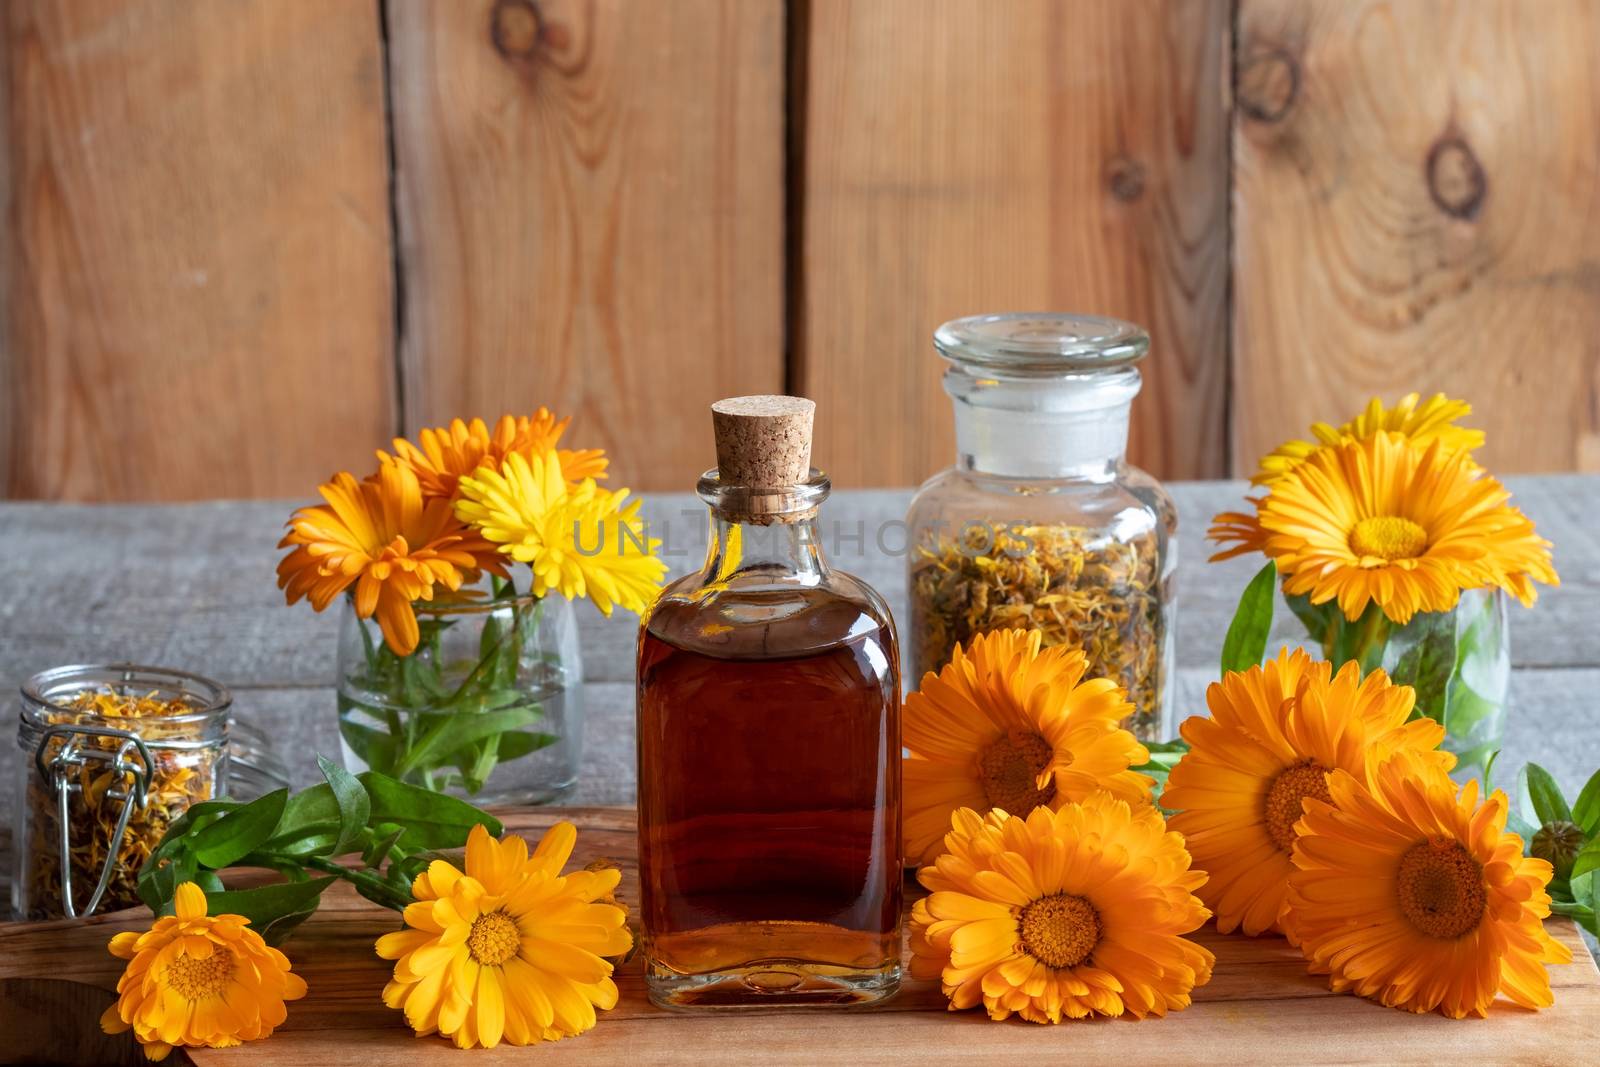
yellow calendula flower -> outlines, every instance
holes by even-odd
[[[1472,412],[1471,405],[1465,401],[1452,399],[1441,393],[1424,400],[1415,392],[1404,397],[1391,408],[1386,409],[1379,398],[1372,398],[1363,412],[1355,418],[1337,427],[1319,421],[1311,426],[1314,441],[1294,440],[1287,442],[1262,459],[1259,472],[1250,480],[1256,485],[1269,485],[1291,472],[1319,449],[1353,440],[1360,440],[1379,432],[1397,432],[1423,448],[1437,439],[1447,451],[1470,453],[1484,444],[1483,431],[1455,425]]]
[[[286,1018],[285,1002],[305,996],[306,983],[291,971],[288,959],[248,926],[249,919],[232,913],[209,917],[204,892],[192,882],[177,887],[174,915],[158,918],[147,932],[120,932],[108,943],[111,955],[130,961],[118,983],[118,999],[100,1018],[107,1034],[133,1030],[149,1060],[162,1060],[176,1046],[222,1048],[269,1036]]]
[[[1246,935],[1295,931],[1285,902],[1296,826],[1306,797],[1328,800],[1327,774],[1338,768],[1365,781],[1384,758],[1402,748],[1426,754],[1421,759],[1446,771],[1454,765],[1454,756],[1436,750],[1445,729],[1431,718],[1407,721],[1415,702],[1414,689],[1393,685],[1383,671],[1375,670],[1362,679],[1358,664],[1348,662],[1338,673],[1300,650],[1284,651],[1265,665],[1230,673],[1206,691],[1210,717],[1190,716],[1179,729],[1191,748],[1172,771],[1162,796],[1162,806],[1179,811],[1170,818],[1170,828],[1185,835],[1191,855],[1210,878],[1198,894],[1216,914],[1218,930],[1226,934],[1240,928]]]
[[[456,514],[513,559],[531,565],[534,595],[543,596],[552,589],[569,599],[588,596],[606,616],[615,604],[637,613],[652,601],[668,568],[658,554],[661,540],[647,537],[637,501],[625,502],[629,490],[603,491],[589,478],[574,487],[567,482],[555,451],[548,450],[530,460],[517,453],[510,455],[498,471],[484,467],[461,480]]]
[[[319,613],[340,594],[354,586],[354,604],[361,619],[377,616],[386,642],[397,655],[410,655],[420,636],[412,602],[433,599],[437,587],[453,591],[482,568],[504,575],[503,564],[491,545],[457,521],[448,500],[424,498],[415,474],[407,467],[391,463],[382,467],[374,478],[361,483],[345,471],[319,489],[326,504],[296,510],[278,547],[293,549],[277,566],[278,582],[291,605],[305,596]]]
[[[1255,503],[1256,515],[1220,514],[1209,535],[1214,540],[1238,543],[1212,557],[1216,560],[1258,549],[1277,562],[1288,595],[1308,595],[1313,605],[1335,601],[1348,620],[1356,620],[1374,602],[1389,620],[1404,625],[1417,611],[1436,612],[1453,609],[1463,589],[1499,586],[1529,605],[1538,595],[1533,583],[1560,584],[1551,562],[1549,542],[1537,536],[1532,521],[1508,503],[1510,495],[1498,481],[1473,467],[1465,453],[1448,451],[1438,440],[1421,450],[1398,433],[1384,432],[1321,449],[1277,482]]]
[[[454,420],[446,427],[424,428],[418,435],[418,445],[398,438],[393,441],[394,454],[378,453],[382,465],[397,461],[414,471],[427,497],[454,498],[461,478],[484,466],[497,469],[509,454],[519,453],[530,459],[556,447],[571,419],[558,419],[543,406],[531,416],[517,417],[503,415],[491,429],[482,419]],[[608,462],[602,449],[576,450],[556,450],[565,479],[575,483],[587,478],[605,479]]]
[[[406,929],[382,936],[375,947],[380,958],[396,961],[392,978],[383,991],[384,1004],[400,1010],[419,1037],[438,1032],[461,1048],[524,1045],[581,1034],[596,1025],[596,1010],[613,1008],[619,998],[608,957],[625,955],[632,943],[623,908],[606,901],[618,883],[621,873],[614,868],[559,873],[570,857],[577,835],[572,823],[562,822],[548,830],[530,856],[525,839],[511,834],[498,842],[479,824],[468,837],[464,872],[440,859],[416,877],[411,891],[416,899],[404,912]]]
[[[1040,807],[1057,808],[1103,789],[1136,805],[1148,803],[1154,780],[1128,769],[1148,761],[1148,750],[1118,724],[1133,710],[1122,687],[1107,679],[1085,679],[1087,660],[1081,649],[1057,647],[1042,650],[1039,631],[1003,630],[975,637],[966,649],[956,646],[950,662],[941,672],[925,674],[920,689],[907,697],[903,713],[903,743],[910,754],[903,761],[904,844],[908,863],[932,863],[954,812],[963,807],[985,810],[996,807],[1023,816]]]
[[[1055,810],[1040,807],[1024,818],[996,810],[983,817],[965,807],[955,814],[943,854],[917,876],[931,894],[914,905],[911,921],[912,976],[939,979],[952,1011],[983,1005],[992,1019],[1003,1020],[1014,1014],[1041,1024],[1093,1015],[1146,1017],[1189,1006],[1192,989],[1210,980],[1214,955],[1183,937],[1201,926],[1210,914],[1194,893],[1207,877],[1192,867],[1181,836],[1168,831],[1154,806],[1127,803],[1102,792]]]
[[[1546,964],[1571,962],[1571,952],[1545,932],[1542,920],[1551,913],[1546,887],[1554,871],[1548,861],[1524,856],[1521,837],[1505,831],[1507,799],[1499,790],[1480,804],[1476,779],[1459,790],[1436,765],[1416,753],[1400,753],[1382,765],[1369,783],[1339,769],[1328,778],[1330,802],[1308,801],[1295,848],[1289,895],[1303,949],[1315,972],[1329,974],[1332,987],[1416,1013],[1437,1011],[1449,1017],[1484,1016],[1498,994],[1530,1010],[1550,1006],[1553,1001]]]

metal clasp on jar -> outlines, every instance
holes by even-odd
[[[64,724],[45,727],[34,754],[37,768],[56,800],[62,908],[68,918],[92,915],[99,905],[110,883],[119,851],[135,808],[144,809],[155,764],[145,743],[136,733],[107,727]],[[74,772],[90,763],[108,765],[114,781],[105,794],[108,800],[123,802],[95,888],[81,914],[76,906],[71,863],[71,796],[82,791]],[[110,738],[121,740],[114,750],[83,745],[85,736]],[[52,740],[61,739],[51,756]]]

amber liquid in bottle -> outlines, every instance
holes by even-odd
[[[682,579],[663,594],[641,630],[638,660],[639,815],[646,984],[657,1003],[680,1006],[865,1003],[892,995],[898,985],[901,896],[899,679],[896,644],[886,608],[869,588],[812,557],[810,585],[791,582],[783,549],[766,562],[747,549],[737,573],[709,583],[705,574]],[[775,538],[803,555],[812,552],[805,531],[777,531]]]

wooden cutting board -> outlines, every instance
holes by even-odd
[[[587,1035],[534,1049],[507,1047],[462,1054],[440,1038],[417,1039],[379,998],[390,965],[373,955],[373,941],[396,926],[396,917],[340,886],[329,891],[319,912],[295,933],[284,948],[309,986],[308,997],[290,1005],[288,1022],[271,1039],[225,1050],[186,1050],[196,1064],[232,1067],[389,1062],[489,1065],[539,1063],[682,1064],[773,1062],[814,1064],[1024,1062],[1035,1065],[1070,1057],[1074,1064],[1149,1062],[1240,1065],[1330,1062],[1367,1064],[1583,1062],[1600,1043],[1600,976],[1574,925],[1552,920],[1551,932],[1574,950],[1576,963],[1552,969],[1556,1006],[1536,1014],[1498,1003],[1487,1020],[1450,1021],[1437,1015],[1415,1016],[1328,991],[1282,939],[1223,936],[1208,928],[1194,936],[1217,955],[1214,979],[1196,992],[1194,1006],[1164,1019],[1080,1021],[1049,1027],[1014,1020],[997,1025],[978,1012],[948,1013],[935,983],[907,981],[898,997],[883,1006],[851,1010],[798,1010],[724,1014],[667,1012],[647,1003],[637,959],[620,972],[621,1002]],[[147,925],[148,914],[135,909],[80,922],[0,925],[0,979],[48,977],[113,988],[121,965],[104,951],[112,933]],[[623,866],[622,900],[637,901],[636,852],[632,809],[548,809],[502,813],[508,829],[533,837],[559,818],[573,819],[580,828],[575,864],[606,856]],[[57,1009],[37,1026],[91,1027],[104,999],[97,995],[81,1020]]]

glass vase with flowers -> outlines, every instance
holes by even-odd
[[[1529,607],[1538,595],[1534,583],[1558,584],[1549,542],[1537,535],[1533,522],[1509,502],[1511,494],[1473,459],[1485,436],[1457,423],[1472,410],[1468,404],[1438,394],[1425,401],[1411,393],[1389,409],[1375,398],[1359,416],[1337,427],[1320,423],[1313,426],[1314,441],[1290,441],[1264,458],[1252,482],[1266,491],[1248,500],[1250,511],[1217,514],[1208,536],[1226,546],[1214,560],[1257,551],[1267,556],[1281,578],[1282,599],[1335,668],[1356,661],[1364,672],[1379,668],[1417,693],[1413,717],[1428,716],[1445,725],[1444,748],[1458,756],[1458,773],[1485,772],[1503,740],[1510,661],[1506,605],[1508,594]],[[1270,619],[1271,601],[1255,598]]]
[[[375,770],[404,782],[470,796],[478,803],[536,803],[558,799],[576,782],[582,746],[582,670],[572,599],[586,597],[606,616],[618,606],[637,613],[650,601],[667,571],[628,491],[600,488],[609,461],[600,450],[573,451],[556,447],[567,423],[542,408],[531,417],[503,416],[492,428],[479,419],[421,431],[417,443],[397,439],[393,452],[379,452],[379,468],[362,482],[344,471],[319,489],[325,503],[296,510],[280,546],[290,550],[278,566],[279,584],[291,604],[305,597],[318,612],[342,601],[338,664],[339,726],[345,761],[353,770]]]

